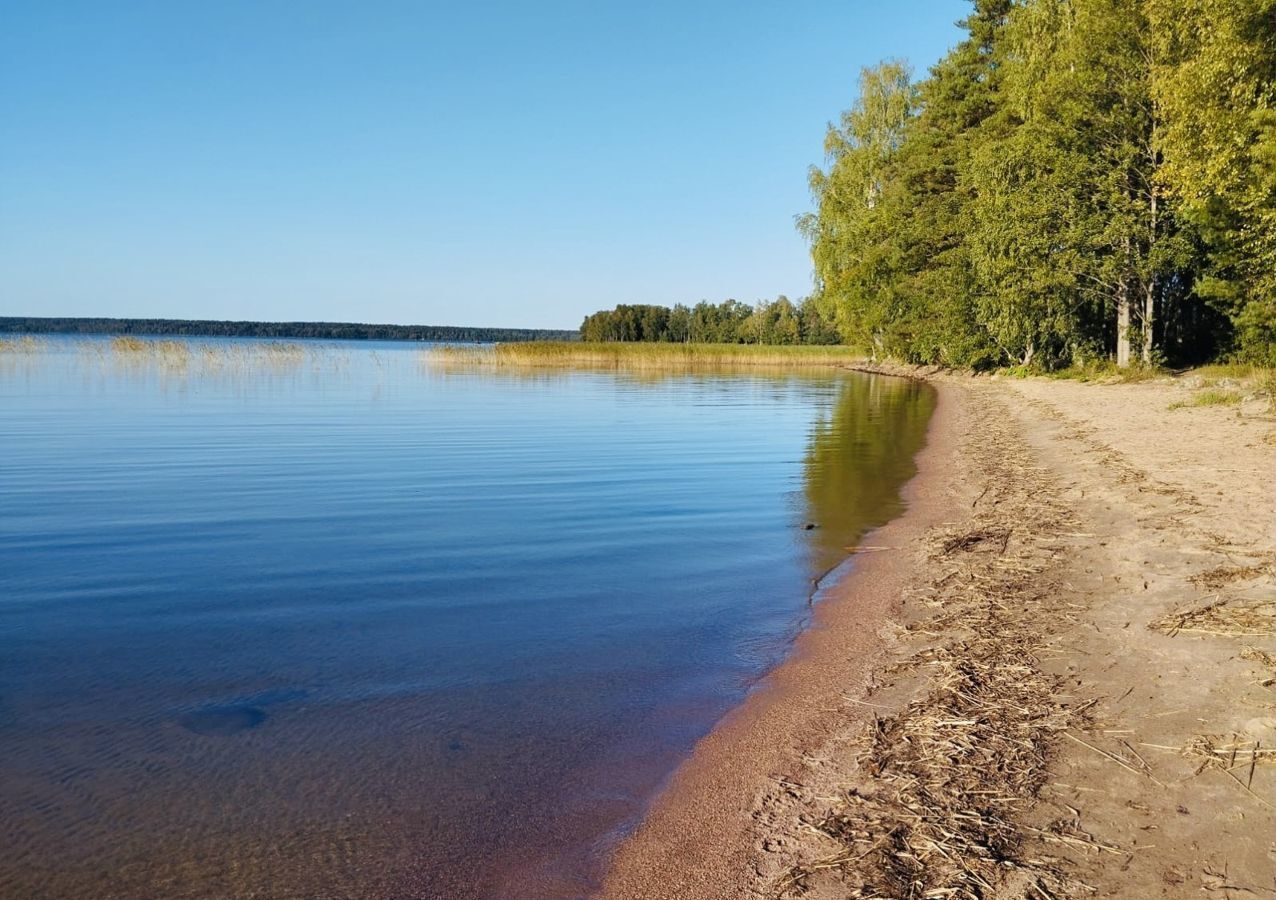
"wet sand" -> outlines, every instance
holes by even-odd
[[[944,390],[933,414],[925,447],[916,458],[918,472],[904,489],[905,514],[865,537],[851,572],[818,604],[812,625],[797,641],[792,656],[768,676],[753,693],[706,738],[673,777],[635,833],[620,845],[609,867],[600,896],[606,898],[720,898],[753,896],[765,884],[756,859],[769,851],[762,842],[780,840],[769,812],[788,792],[784,774],[799,766],[805,753],[825,751],[872,718],[873,707],[858,703],[883,663],[900,612],[900,595],[915,575],[915,561],[907,549],[918,544],[923,534],[961,507],[957,459],[953,451],[954,431],[963,414],[964,395]]]

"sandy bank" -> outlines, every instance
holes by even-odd
[[[904,516],[870,536],[852,574],[823,606],[790,660],[700,745],[613,860],[600,896],[614,898],[870,897],[874,896],[1117,897],[1276,896],[1276,607],[1273,603],[1276,534],[1276,429],[1264,400],[1223,408],[1181,406],[1192,390],[1182,379],[1123,386],[939,377],[941,397]]]
[[[792,657],[774,671],[747,701],[698,745],[692,758],[679,769],[636,833],[621,845],[612,863],[601,896],[620,898],[751,897],[762,885],[758,860],[763,842],[785,839],[776,820],[789,807],[790,774],[801,770],[807,753],[825,752],[861,729],[873,709],[858,702],[884,663],[900,611],[900,596],[916,572],[916,560],[908,548],[917,545],[926,531],[959,509],[965,501],[953,442],[966,399],[961,392],[942,392],[930,425],[927,444],[917,458],[918,472],[903,492],[909,508],[904,515],[870,535],[852,573],[819,605],[812,627],[799,638]]]

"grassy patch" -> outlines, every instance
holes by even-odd
[[[1239,392],[1214,388],[1210,388],[1197,392],[1188,400],[1172,403],[1169,408],[1173,409],[1191,407],[1224,406],[1239,404],[1243,398]]]
[[[1276,368],[1268,368],[1260,374],[1256,376],[1256,386],[1259,393],[1267,398],[1270,410],[1276,414]]]
[[[1241,381],[1247,381],[1271,376],[1276,373],[1276,369],[1245,363],[1217,363],[1202,366],[1192,370],[1191,374],[1206,379],[1225,379]]]
[[[1175,406],[1233,405],[1247,398],[1267,398],[1271,413],[1276,413],[1276,367],[1256,365],[1248,363],[1231,362],[1205,365],[1183,373],[1184,380],[1201,391],[1190,401],[1180,403]]]
[[[770,346],[729,344],[618,343],[558,342],[522,342],[482,346],[441,346],[426,351],[429,362],[460,366],[553,367],[608,369],[642,369],[738,367],[759,366],[778,367],[838,365],[864,361],[866,355],[854,348],[841,346]]]
[[[1098,361],[1047,373],[1048,377],[1064,380],[1072,380],[1084,382],[1119,383],[1139,383],[1166,376],[1170,373],[1162,367],[1135,363],[1123,369],[1118,367],[1112,361]]]

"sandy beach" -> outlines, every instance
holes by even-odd
[[[912,897],[1231,897],[1276,895],[1276,490],[1276,419],[1266,399],[1252,396],[1228,405],[1194,405],[1203,383],[1193,375],[1124,384],[967,377],[914,370],[939,388],[940,400],[903,516],[866,538],[852,572],[821,605],[793,655],[699,745],[612,860],[600,896],[608,898]]]

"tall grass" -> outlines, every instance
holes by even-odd
[[[447,345],[426,350],[426,360],[433,364],[461,367],[485,367],[620,369],[692,369],[750,367],[780,368],[837,365],[863,361],[866,355],[854,348],[838,346],[774,346],[726,344],[543,342],[520,342],[482,346]]]
[[[18,337],[0,336],[0,355],[9,354],[13,355],[20,354],[29,354],[41,352],[47,349],[47,341],[28,335],[23,335]]]
[[[1230,362],[1205,365],[1192,370],[1192,374],[1205,378],[1222,379],[1241,381],[1260,381],[1271,378],[1276,372],[1275,368],[1247,363]]]
[[[171,366],[187,366],[191,363],[192,349],[188,342],[173,340],[146,340],[128,336],[113,337],[110,343],[112,353],[129,361],[155,363]]]
[[[286,367],[296,365],[305,359],[308,351],[299,344],[282,342],[255,342],[233,343],[217,341],[197,341],[162,339],[145,339],[129,336],[117,336],[110,340],[110,353],[120,361],[183,368],[194,366],[213,368],[257,366]],[[85,344],[86,349],[96,349],[93,345]]]

